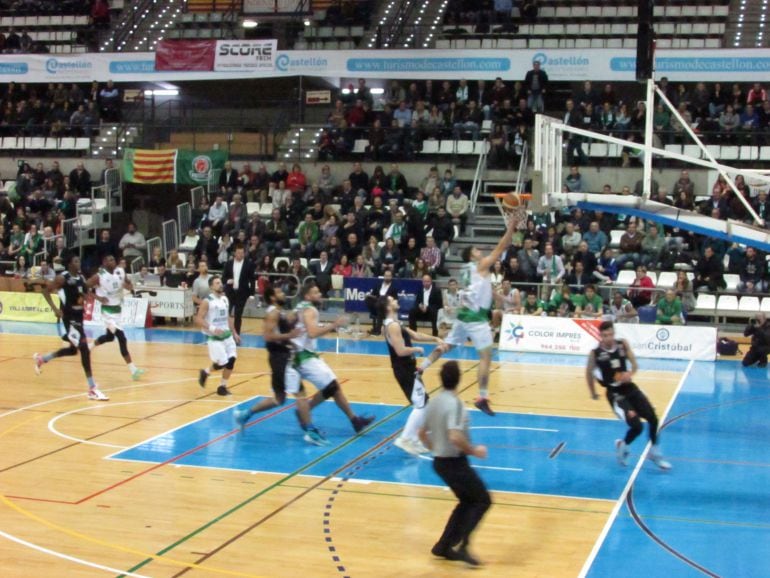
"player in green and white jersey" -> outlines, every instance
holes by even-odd
[[[236,346],[240,341],[240,337],[234,327],[234,319],[230,314],[229,300],[224,293],[224,286],[219,276],[214,276],[209,279],[210,295],[201,302],[195,321],[207,338],[208,351],[212,364],[209,368],[201,369],[199,373],[199,384],[203,388],[211,371],[222,370],[221,382],[217,389],[217,394],[222,396],[231,395],[226,386],[234,367],[237,356]]]

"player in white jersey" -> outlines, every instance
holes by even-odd
[[[294,395],[300,391],[302,378],[313,384],[318,390],[310,400],[311,409],[329,398],[333,398],[338,407],[345,413],[357,434],[376,419],[372,416],[358,416],[352,410],[333,372],[317,354],[317,338],[332,332],[348,322],[344,316],[338,317],[332,324],[324,325],[319,324],[319,314],[316,306],[322,304],[322,296],[318,286],[311,282],[304,285],[301,292],[302,300],[296,308],[297,318],[296,328],[300,334],[291,340],[295,351],[293,362],[286,367],[285,388],[286,392]]]
[[[138,380],[145,371],[138,368],[133,362],[127,347],[127,341],[124,331],[119,325],[122,309],[124,288],[131,290],[131,284],[122,268],[116,266],[115,256],[107,255],[103,258],[102,266],[97,273],[88,280],[87,285],[91,288],[95,288],[96,299],[101,305],[101,315],[105,326],[106,332],[92,343],[92,349],[105,343],[111,342],[117,339],[121,353],[134,380]]]
[[[214,276],[209,279],[210,295],[201,302],[195,321],[207,338],[208,351],[212,363],[209,368],[201,369],[199,373],[199,385],[204,388],[207,378],[212,371],[222,370],[221,382],[217,389],[217,394],[222,396],[231,395],[226,385],[233,370],[237,356],[236,346],[240,343],[240,337],[234,327],[234,319],[230,314],[229,300],[224,293],[224,286],[219,276]]]
[[[434,362],[443,352],[465,344],[469,338],[479,355],[478,375],[479,395],[475,402],[475,406],[488,415],[495,415],[489,404],[488,383],[494,338],[490,324],[493,292],[490,276],[492,266],[511,245],[512,235],[516,229],[517,221],[510,217],[505,233],[493,250],[485,257],[478,248],[471,246],[462,250],[462,258],[465,264],[460,277],[460,307],[449,334],[445,339],[446,348],[436,348],[429,357],[423,361],[418,371],[422,372]]]

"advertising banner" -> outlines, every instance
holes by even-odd
[[[717,329],[713,327],[699,326],[676,326],[624,324],[615,324],[616,335],[627,340],[637,357],[696,360],[711,361],[716,360]]]
[[[137,327],[141,328],[145,327],[147,311],[148,301],[141,299],[130,297],[126,297],[123,301],[121,314],[120,325],[123,327]],[[103,327],[103,322],[101,316],[101,304],[97,301],[93,299],[87,299],[84,314],[84,324],[87,326],[94,326]]]
[[[31,293],[9,292],[5,291],[0,293],[0,321],[19,321],[32,322],[55,323],[56,318],[53,312],[41,293]],[[58,296],[53,296],[54,303],[58,305],[59,301]]]
[[[189,41],[161,41],[158,52],[159,64],[155,52],[109,53],[87,53],[70,56],[30,54],[20,55],[0,55],[0,83],[101,82],[147,82],[295,76],[336,77],[341,79],[372,78],[491,80],[499,76],[507,81],[522,80],[534,61],[539,61],[551,80],[635,81],[635,49],[532,49],[510,50],[468,49],[458,50],[331,50],[277,51],[273,40],[237,41]],[[770,48],[751,49],[658,50],[655,54],[656,77],[667,76],[671,81],[752,82],[770,72]],[[193,42],[198,49],[188,49]]]
[[[586,355],[599,344],[599,320],[575,319],[513,315],[508,314],[503,317],[499,347],[501,351],[507,351]],[[637,357],[713,361],[716,357],[717,332],[715,327],[695,326],[672,326],[616,323],[616,337],[626,339]]]
[[[598,320],[571,319],[551,317],[513,315],[508,314],[503,317],[500,335],[500,350],[509,351],[586,355],[598,345]]]
[[[141,292],[140,297],[148,301],[151,315],[155,317],[166,317],[180,319],[188,318],[194,316],[194,305],[192,299],[192,291],[189,289],[158,287],[151,289],[151,292]]]
[[[268,71],[274,71],[274,58],[277,51],[277,40],[239,40],[222,40],[216,41],[216,52],[213,69],[217,72],[237,72],[242,73]]]
[[[382,279],[378,278],[356,278],[346,277],[343,282],[345,309],[346,313],[370,313],[365,301],[366,296],[381,283]],[[414,279],[394,279],[393,283],[397,290],[400,308],[399,317],[405,319],[415,303],[417,294],[421,286],[421,281]]]
[[[155,55],[155,69],[159,71],[210,71],[214,69],[215,53],[215,40],[162,40],[158,43]]]

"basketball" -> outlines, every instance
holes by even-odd
[[[515,192],[508,193],[502,198],[501,203],[504,210],[511,210],[515,209],[519,207],[523,204],[521,198],[519,194]]]

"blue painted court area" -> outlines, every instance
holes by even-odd
[[[596,555],[580,576],[719,577],[770,577],[770,566],[764,558],[770,547],[770,387],[767,369],[743,368],[738,362],[695,363],[668,413],[661,440],[667,458],[673,463],[673,471],[663,473],[648,462],[643,463],[619,512],[611,522]],[[256,417],[244,434],[234,432],[231,407],[114,455],[118,459],[290,474],[353,476],[357,479],[420,485],[442,485],[427,460],[408,456],[390,444],[406,419],[407,408],[383,405],[353,404],[357,412],[375,414],[379,421],[363,435],[355,438],[347,421],[331,402],[314,410],[314,420],[326,433],[334,445],[323,449],[303,443],[292,408]],[[492,490],[618,500],[631,476],[647,435],[633,444],[631,466],[622,469],[614,460],[612,442],[625,430],[619,421],[510,414],[489,418],[475,411],[471,415],[474,439],[490,447],[490,459],[473,463]],[[129,339],[136,341],[202,345],[203,337],[198,332],[155,329],[130,331]],[[386,354],[383,342],[326,339],[319,340],[322,351],[378,356]],[[496,362],[578,367],[586,363],[583,357],[497,353]],[[1,323],[0,334],[55,335],[55,325]],[[641,369],[684,372],[688,362],[641,359]],[[475,353],[463,347],[447,357],[475,360]],[[259,336],[245,336],[245,349],[264,346]],[[351,473],[353,464],[363,466]]]
[[[640,473],[588,575],[592,577],[626,576],[633,567],[633,575],[686,577],[693,576],[754,577],[770,576],[766,555],[770,548],[770,447],[767,442],[770,437],[770,386],[767,369],[745,368],[734,362],[696,363],[672,408],[661,440],[674,469],[667,474],[646,466]]]
[[[353,438],[352,428],[333,403],[327,402],[314,410],[314,422],[325,432],[332,444],[328,447],[312,446],[303,441],[292,409],[269,415],[256,416],[244,433],[235,433],[231,410],[219,412],[114,455],[113,459],[134,460],[155,463],[173,460],[173,464],[286,474],[297,472],[320,477],[344,475],[360,456],[382,444],[383,451],[356,473],[356,479],[417,485],[443,485],[434,473],[429,459],[415,458],[390,445],[390,441],[405,423],[407,411],[397,406],[354,403],[354,410],[361,415],[370,414],[377,416],[377,421],[365,435]],[[490,459],[473,462],[493,490],[560,495],[583,498],[618,499],[627,479],[627,472],[617,468],[597,467],[597,461],[612,464],[611,441],[618,434],[619,424],[614,421],[514,414],[503,414],[490,418],[474,410],[472,423],[474,440],[489,446]],[[245,409],[253,400],[237,406]]]

